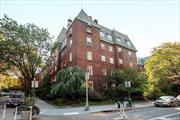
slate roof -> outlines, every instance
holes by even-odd
[[[56,40],[57,44],[58,42],[62,43],[62,45],[60,51],[65,47],[67,43],[66,34],[67,29],[63,27]]]
[[[80,12],[75,19],[81,20],[82,21],[88,23],[88,25],[92,25],[97,27],[101,27],[93,21],[90,17],[91,16],[89,16],[85,13],[83,9],[82,8]]]
[[[99,28],[100,28],[100,29],[105,35],[105,37],[100,37],[100,40],[107,42],[111,44],[117,44],[126,48],[130,49],[134,51],[137,51],[135,47],[131,41],[130,40],[128,36],[123,34],[118,31],[114,30],[112,30],[101,25],[97,24],[85,13],[83,9],[82,8],[80,12],[77,16],[76,19],[78,19],[82,21],[87,23],[87,24],[95,26]],[[112,41],[108,39],[106,35],[111,35],[113,39],[112,40]],[[117,39],[118,37],[120,40],[119,42]],[[128,43],[129,41],[129,45]]]
[[[135,47],[131,41],[128,36],[123,34],[118,31],[114,30],[114,29],[112,30],[101,25],[97,24],[93,21],[91,17],[86,14],[82,8],[80,12],[75,19],[72,21],[75,21],[77,19],[86,23],[91,26],[94,26],[100,28],[100,32],[101,31],[106,35],[103,37],[100,36],[100,40],[103,41],[107,42],[111,44],[116,44],[132,50],[135,51],[137,51]],[[60,41],[64,42],[64,43],[61,50],[65,47],[66,43],[66,33],[67,29],[63,28],[57,39],[61,40]],[[112,37],[112,41],[108,39],[107,35],[111,35]],[[116,39],[118,38],[121,40]]]

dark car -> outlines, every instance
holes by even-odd
[[[161,106],[169,106],[173,107],[174,106],[178,106],[178,101],[176,97],[172,96],[162,96],[154,102],[154,104],[156,107]]]
[[[9,96],[11,97],[7,100],[6,105],[9,107],[17,106],[23,104],[24,102],[24,95],[22,94],[14,94]]]

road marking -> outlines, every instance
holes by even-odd
[[[69,115],[78,115],[80,113],[78,112],[71,112],[69,113],[63,113],[63,115],[66,115],[64,116]]]
[[[178,113],[175,113],[163,116],[150,119],[147,120],[153,120],[160,119],[165,120],[165,117],[170,117],[168,116],[176,115],[180,114],[180,112],[176,112]],[[166,118],[166,120],[167,120],[167,119]]]

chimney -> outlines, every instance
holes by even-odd
[[[68,22],[67,28],[69,28],[70,24],[71,26],[72,21],[69,17]]]
[[[94,19],[94,23],[98,24],[98,20],[96,19]]]
[[[93,19],[91,18],[93,17],[89,16],[90,19]]]

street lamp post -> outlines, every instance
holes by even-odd
[[[88,97],[88,84],[89,76],[89,72],[87,72],[85,73],[86,87],[86,100],[85,111],[88,111],[89,110]]]

